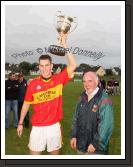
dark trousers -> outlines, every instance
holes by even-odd
[[[27,112],[27,113],[24,120],[24,125],[25,127],[29,127],[29,112]],[[18,104],[18,117],[20,120],[21,109],[23,104],[24,103],[19,101]]]

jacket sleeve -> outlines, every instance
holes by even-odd
[[[9,91],[7,90],[11,89],[11,85],[9,88],[8,85],[8,81],[9,80],[5,81],[5,91]]]
[[[113,107],[111,103],[106,103],[102,104],[99,108],[99,113],[98,128],[96,134],[94,135],[94,139],[92,143],[95,148],[102,151],[107,151],[108,146],[110,138],[112,133],[113,127]],[[107,99],[108,101],[110,100],[108,99]]]
[[[71,138],[76,138],[77,134],[76,136],[77,132],[77,119],[78,109],[79,103],[81,99],[80,99],[77,105],[74,113],[73,116],[72,124],[71,129]]]

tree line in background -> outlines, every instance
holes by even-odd
[[[7,71],[11,71],[16,73],[21,72],[23,72],[24,75],[29,75],[30,73],[30,71],[34,71],[37,72],[39,70],[38,65],[39,64],[35,62],[31,64],[31,63],[24,61],[19,64],[15,64],[13,63],[11,64],[8,62],[5,63],[5,70]],[[82,63],[77,67],[76,72],[83,72],[91,70],[100,67],[98,66],[91,66],[87,64],[83,63]],[[54,64],[53,68],[53,72],[55,72],[59,67],[61,70],[67,65],[65,64]],[[112,71],[111,68],[109,69],[103,69],[106,71],[106,75],[112,75]],[[121,71],[120,67],[113,67],[116,68],[119,73],[119,75],[121,75]]]

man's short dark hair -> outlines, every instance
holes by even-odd
[[[52,60],[51,55],[50,57],[47,53],[46,55],[41,55],[39,58],[39,63],[41,59],[42,60],[49,60],[51,64],[52,62]]]

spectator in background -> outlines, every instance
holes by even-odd
[[[18,117],[20,120],[20,115],[22,106],[24,101],[24,97],[26,92],[27,85],[27,81],[24,77],[22,73],[21,72],[18,76],[18,80],[20,85],[19,89],[18,104]],[[29,113],[28,111],[24,120],[24,124],[26,128],[27,127],[28,129],[29,125]]]
[[[99,86],[102,90],[105,90],[106,88],[106,81],[104,79],[100,79]]]
[[[115,95],[119,95],[120,94],[119,89],[119,83],[117,79],[115,80],[114,80],[113,84],[114,88],[113,86],[114,94]]]
[[[16,79],[16,74],[14,73],[10,73],[9,75],[9,79],[5,81],[5,128],[9,128],[10,124],[10,111],[13,111],[14,127],[17,128],[18,122],[18,99],[19,87],[19,83]]]
[[[113,81],[114,83],[113,78],[109,80],[108,79],[107,86],[107,93],[111,95],[113,95],[113,83],[114,85]]]

